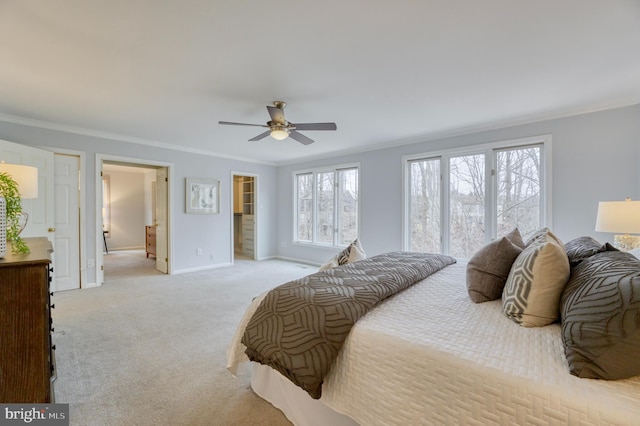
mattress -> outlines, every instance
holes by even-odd
[[[640,424],[640,377],[619,381],[603,381],[579,378],[570,375],[561,340],[559,324],[536,328],[524,328],[509,320],[502,314],[500,301],[473,304],[466,293],[465,276],[466,263],[460,262],[440,271],[382,303],[358,321],[348,337],[342,350],[323,384],[322,403],[336,412],[344,414],[363,425],[454,424],[579,424],[583,425],[626,424]],[[242,347],[238,339],[244,329],[241,322],[229,352],[229,368],[233,373],[242,359]],[[245,316],[250,316],[250,307]]]

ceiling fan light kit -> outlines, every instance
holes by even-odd
[[[220,121],[219,124],[224,125],[254,126],[267,128],[268,130],[248,140],[255,141],[260,140],[270,135],[273,138],[280,141],[290,137],[300,143],[305,145],[313,143],[315,141],[298,132],[297,130],[313,131],[318,130],[337,130],[336,124],[331,122],[323,123],[300,123],[296,124],[286,121],[283,110],[287,104],[282,101],[275,101],[272,106],[266,106],[271,118],[265,125]]]
[[[275,139],[280,141],[285,139],[289,136],[289,132],[285,126],[277,125],[273,125],[270,132],[270,136]]]

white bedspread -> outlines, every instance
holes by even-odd
[[[570,374],[565,358],[558,324],[540,328],[523,328],[503,316],[500,301],[475,304],[467,297],[465,282],[466,263],[462,262],[448,267],[384,302],[360,320],[352,330],[333,368],[325,380],[321,401],[338,412],[344,413],[364,425],[449,424],[640,424],[640,377],[622,381],[602,381],[576,378]],[[245,327],[241,324],[228,354],[228,369],[233,372],[242,358],[243,348],[239,340]],[[244,316],[251,316],[251,307]]]

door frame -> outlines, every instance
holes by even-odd
[[[234,229],[234,197],[236,196],[234,192],[234,176],[245,176],[254,178],[254,218],[255,222],[254,229],[254,260],[261,260],[260,254],[259,231],[260,212],[261,210],[259,202],[259,174],[255,173],[231,170],[230,175],[230,186],[229,193],[231,194],[230,205],[230,244],[231,264],[235,264]]]
[[[173,226],[173,215],[171,214],[172,198],[173,163],[137,158],[96,153],[95,182],[95,232],[96,266],[96,282],[99,287],[104,281],[103,233],[102,228],[102,177],[101,175],[104,161],[111,161],[115,162],[128,163],[135,166],[166,167],[168,180],[167,191],[167,246],[168,268],[168,275],[172,275],[174,270],[173,261],[173,246],[172,242]]]

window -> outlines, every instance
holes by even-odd
[[[501,236],[518,227],[523,237],[548,224],[546,199],[549,195],[548,185],[549,177],[545,178],[545,149],[550,150],[550,137],[543,137],[470,148],[466,151],[446,152],[437,154],[406,158],[406,210],[405,248],[410,251],[439,252],[458,257],[471,257],[475,251],[494,238]]]
[[[410,221],[409,231],[411,244],[409,250],[414,251],[435,253],[440,252],[441,238],[441,194],[440,163],[439,159],[423,159],[409,162],[409,189],[410,197],[409,201]]]
[[[448,195],[449,203],[449,252],[457,256],[468,257],[484,244],[485,232],[485,156],[481,154],[455,156],[449,159],[449,191]]]
[[[358,173],[358,166],[352,165],[326,169],[298,172],[294,173],[295,197],[295,215],[294,242],[331,246],[345,246],[352,242],[358,235],[359,188]]]

